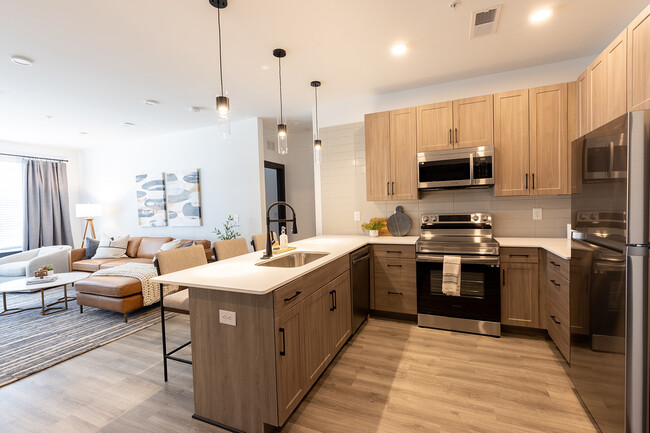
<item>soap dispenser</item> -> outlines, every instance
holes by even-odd
[[[286,233],[286,227],[283,226],[281,229],[280,242],[280,249],[283,250],[287,249],[288,247],[288,237]]]

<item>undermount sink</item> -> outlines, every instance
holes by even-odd
[[[256,263],[256,266],[262,266],[286,268],[293,268],[303,266],[327,255],[330,253],[320,252],[294,252],[279,257]]]

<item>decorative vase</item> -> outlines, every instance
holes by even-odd
[[[369,236],[372,237],[378,237],[379,235],[379,230],[370,230],[369,232]]]
[[[47,276],[50,276],[54,274],[54,271],[52,270],[48,270],[47,272]]]

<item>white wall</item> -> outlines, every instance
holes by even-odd
[[[538,200],[518,197],[511,199],[495,199],[491,190],[476,192],[427,193],[420,201],[403,203],[365,201],[365,152],[363,123],[365,114],[438,102],[576,80],[579,74],[595,59],[591,56],[557,63],[493,74],[403,91],[345,101],[319,106],[319,121],[323,143],[323,163],[314,171],[318,234],[347,233],[357,233],[359,223],[352,220],[352,211],[357,210],[362,211],[362,220],[372,217],[386,217],[393,213],[395,205],[403,204],[416,226],[420,213],[431,212],[488,211],[501,213],[495,216],[496,234],[500,236],[561,236],[566,233],[565,223],[569,217],[570,200],[561,196]],[[533,206],[548,207],[550,212],[543,214],[553,220],[536,223],[530,218]],[[499,224],[497,217],[503,220],[512,219],[508,224]]]
[[[108,148],[92,148],[82,152],[82,198],[90,202],[104,204],[104,215],[96,220],[97,233],[126,234],[133,236],[168,236],[182,238],[216,240],[216,235],[210,232],[216,227],[220,228],[228,215],[239,215],[240,224],[239,232],[249,240],[253,234],[262,233],[262,210],[261,206],[262,184],[260,165],[260,137],[261,121],[255,118],[231,123],[231,136],[227,139],[221,139],[216,127],[205,128],[171,134],[136,142],[116,144]],[[140,173],[169,171],[170,170],[200,168],[200,188],[202,215],[202,227],[140,227],[138,223],[135,184],[135,176]]]
[[[71,222],[74,242],[74,246],[79,247],[81,243],[82,236],[85,220],[75,217],[75,205],[80,202],[79,153],[78,149],[60,147],[46,146],[0,141],[0,153],[5,153],[18,154],[39,157],[43,157],[68,160],[67,167],[70,208]]]
[[[316,235],[316,218],[314,200],[314,175],[313,152],[313,138],[311,129],[292,131],[290,125],[288,139],[289,151],[287,155],[280,155],[277,151],[277,127],[275,119],[263,119],[263,144],[265,160],[285,165],[286,200],[296,211],[297,216],[298,234],[292,236],[290,224],[287,226],[290,242],[310,237]],[[263,203],[265,208],[271,203]],[[291,217],[290,209],[286,216]]]

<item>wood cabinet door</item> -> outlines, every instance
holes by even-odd
[[[365,114],[365,147],[366,169],[366,200],[373,201],[390,200],[390,189],[389,191],[391,173],[390,172],[390,116],[389,112],[383,112],[379,113]]]
[[[530,166],[529,151],[529,114],[528,89],[494,94],[494,136],[495,158],[495,196],[529,195],[529,171]]]
[[[331,352],[334,357],[351,336],[351,295],[350,272],[346,272],[337,278],[326,286],[328,293],[332,292],[334,303],[334,308],[330,313],[330,318]]]
[[[416,114],[416,107],[390,111],[390,140],[391,176],[390,193],[392,200],[418,200],[416,153],[416,131],[417,127]]]
[[[531,194],[539,195],[569,194],[568,176],[567,111],[568,100],[567,93],[567,83],[529,89],[530,142],[531,168]]]
[[[493,95],[487,95],[453,101],[454,141],[454,148],[460,148],[482,146],[489,146],[493,145]]]
[[[452,101],[430,104],[416,107],[417,115],[417,152],[424,152],[453,149],[453,118],[452,114],[453,106]]]
[[[501,322],[506,325],[510,325],[535,328],[539,328],[539,295],[538,264],[530,263],[502,263],[501,268],[501,311],[502,313]]]
[[[577,115],[578,129],[578,136],[582,136],[591,131],[590,120],[591,103],[590,98],[590,91],[588,70],[586,70],[578,77],[577,84],[577,95],[578,111]]]
[[[276,353],[278,408],[278,414],[280,425],[284,422],[299,403],[308,389],[303,371],[303,340],[301,330],[302,306],[298,305],[284,313],[275,319],[276,325]]]
[[[627,65],[628,111],[646,109],[650,109],[650,6],[647,6],[641,14],[634,19],[627,29]]]
[[[331,347],[331,333],[329,324],[331,311],[334,305],[333,297],[330,293],[330,288],[331,282],[321,288],[304,301],[304,317],[303,321],[304,345],[304,363],[305,379],[308,387],[312,385],[326,368],[331,360],[332,356]]]
[[[608,47],[605,52],[606,56],[605,64],[607,69],[606,78],[607,76],[606,122],[621,116],[627,112],[627,88],[626,84],[627,78],[627,30],[624,30]]]
[[[607,117],[607,80],[606,53],[602,52],[588,68],[590,91],[590,101],[591,105],[590,116],[590,130],[593,130],[606,123]]]

